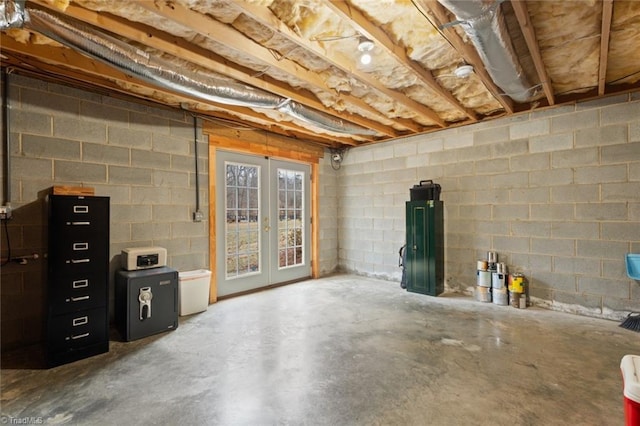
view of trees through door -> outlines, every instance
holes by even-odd
[[[308,198],[310,181],[310,169],[308,165],[261,157],[220,151],[216,156],[216,216],[225,220],[216,220],[217,281],[218,295],[226,295],[310,276],[310,202]]]

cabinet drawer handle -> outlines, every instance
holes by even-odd
[[[84,259],[71,259],[70,263],[71,262],[73,264],[85,263],[89,263],[90,261],[90,259],[86,258]],[[68,261],[67,263],[69,263]]]
[[[85,280],[77,280],[72,282],[72,288],[74,288],[75,289],[88,287],[89,283],[88,279],[83,279]]]
[[[90,299],[90,296],[83,296],[79,297],[71,297],[70,301],[75,302],[81,301],[88,300]]]
[[[81,242],[83,243],[73,243],[73,250],[75,251],[88,250],[89,246],[90,245],[86,242]]]
[[[83,334],[77,335],[73,335],[71,336],[71,340],[76,340],[88,337],[90,333],[88,332]]]
[[[73,206],[73,212],[76,213],[88,213],[89,211],[89,206],[83,205],[76,205],[78,206]]]
[[[72,222],[67,222],[67,225],[78,226],[86,225],[90,225],[92,223],[89,221],[76,221]]]
[[[77,326],[84,325],[88,323],[88,316],[84,316],[82,317],[74,318],[72,322],[73,327]]]

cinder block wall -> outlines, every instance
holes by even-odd
[[[12,74],[9,78],[10,97],[11,175],[13,218],[8,224],[12,257],[37,253],[41,259],[22,265],[13,262],[1,268],[2,326],[2,350],[37,342],[42,338],[45,281],[46,221],[42,193],[54,185],[86,186],[95,188],[96,195],[110,196],[111,202],[111,230],[110,239],[111,277],[118,266],[119,254],[123,248],[158,245],[167,248],[169,266],[181,271],[208,267],[208,143],[198,123],[197,133],[199,158],[201,210],[206,220],[195,224],[191,219],[195,206],[195,158],[193,117],[180,110],[156,108],[65,86]],[[1,235],[2,258],[8,253],[4,227]]]
[[[409,198],[409,188],[422,179],[433,179],[442,185],[442,196],[445,206],[446,282],[451,289],[469,291],[476,283],[476,260],[486,258],[487,250],[496,250],[512,271],[523,272],[529,279],[531,296],[536,303],[571,312],[618,319],[629,311],[640,311],[640,284],[626,277],[624,259],[626,252],[640,252],[640,92],[549,109],[426,135],[350,150],[340,170],[338,183],[339,255],[340,269],[399,282],[401,272],[397,265],[397,253],[405,238],[405,203]]]
[[[320,160],[319,167],[320,176],[319,183],[319,240],[320,275],[326,275],[336,271],[338,266],[338,171],[332,168],[329,151],[325,151],[325,157]]]

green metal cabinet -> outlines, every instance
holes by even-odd
[[[406,257],[407,291],[436,296],[444,291],[444,238],[443,215],[443,202],[438,200],[423,200],[406,202]]]

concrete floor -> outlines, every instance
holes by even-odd
[[[624,354],[640,354],[640,334],[618,327],[618,323],[532,308],[522,310],[477,302],[466,296],[447,295],[437,298],[404,292],[398,284],[342,274],[222,301],[200,314],[182,318],[178,330],[127,343],[112,341],[109,353],[49,370],[33,369],[2,369],[2,422],[30,417],[48,424],[116,425],[132,424],[299,425],[568,425],[623,425],[624,421],[620,360]]]

